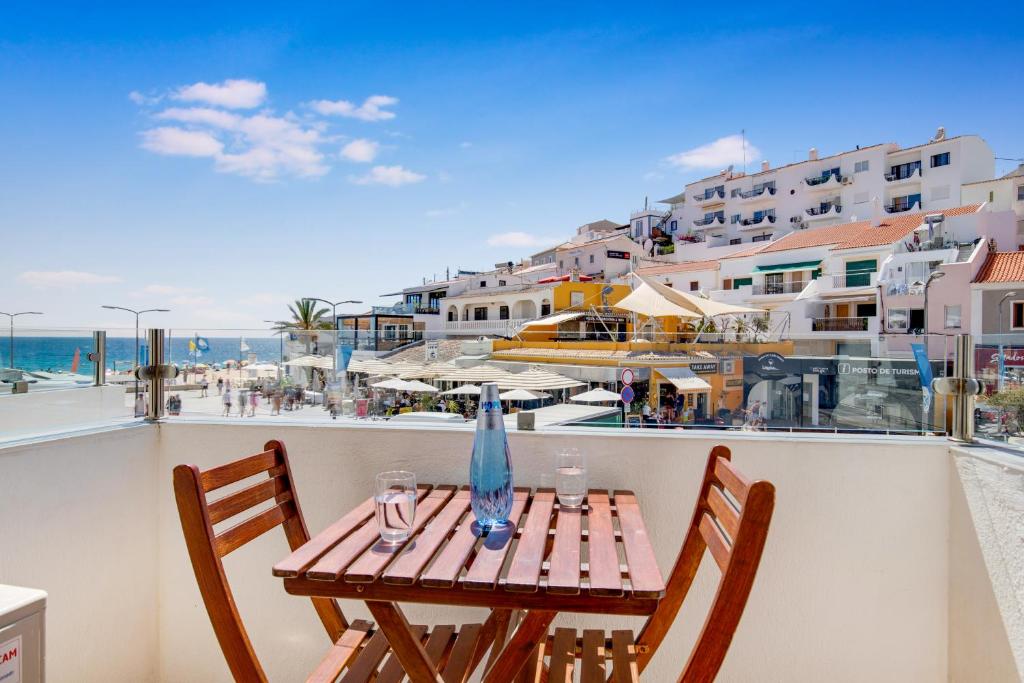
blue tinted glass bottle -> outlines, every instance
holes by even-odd
[[[471,507],[479,526],[485,529],[494,526],[502,526],[508,523],[513,499],[512,467],[497,385],[493,383],[484,383],[481,388],[476,430],[470,467]]]

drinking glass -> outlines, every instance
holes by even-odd
[[[556,454],[555,481],[555,488],[560,505],[570,508],[580,507],[585,496],[587,488],[585,463],[582,455],[577,448],[568,448],[560,451]]]
[[[405,471],[391,471],[381,473],[376,476],[375,501],[376,505],[376,518],[380,535],[383,542],[389,544],[400,543],[409,537],[415,516],[417,496],[415,474]]]

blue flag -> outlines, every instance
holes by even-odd
[[[343,371],[346,371],[351,359],[353,352],[353,347],[349,345],[342,345],[339,347],[340,353],[340,366]]]
[[[919,343],[912,343],[911,346],[918,368],[920,381],[922,389],[931,392],[932,376],[932,371],[924,345]]]

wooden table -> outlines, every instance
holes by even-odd
[[[518,524],[482,537],[473,532],[469,490],[452,486],[421,486],[411,539],[396,546],[380,543],[371,497],[272,568],[290,594],[364,600],[407,673],[415,682],[439,680],[435,667],[396,602],[491,608],[492,612],[484,627],[489,639],[501,641],[513,610],[525,610],[517,629],[500,652],[492,654],[484,682],[510,681],[527,661],[558,611],[618,615],[651,615],[666,591],[635,495],[628,491],[590,490],[582,508],[560,508],[553,489],[516,489],[510,518]]]

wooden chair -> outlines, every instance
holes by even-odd
[[[197,582],[214,630],[233,677],[240,682],[268,681],[237,610],[221,558],[281,524],[292,551],[310,539],[295,491],[285,447],[277,440],[268,442],[263,452],[202,472],[195,465],[178,465],[173,472],[175,496],[184,534]],[[307,682],[332,682],[345,670],[344,683],[360,681],[401,681],[405,674],[382,632],[375,631],[371,622],[360,620],[349,623],[334,599],[312,598],[313,605],[333,645]],[[466,680],[482,659],[493,637],[493,624],[466,624],[457,632],[454,626],[438,626],[430,633],[423,627],[417,627],[428,654],[433,658],[446,683]],[[217,533],[213,527],[272,499],[273,505]],[[210,502],[206,494],[255,476],[255,483]]]
[[[709,455],[699,495],[687,533],[668,581],[664,598],[635,638],[631,630],[616,630],[607,635],[602,630],[584,630],[579,638],[574,629],[556,628],[545,644],[549,657],[548,682],[572,681],[576,659],[580,660],[582,682],[603,681],[609,678],[607,667],[610,662],[610,679],[615,682],[637,681],[669,630],[692,584],[707,549],[721,572],[719,584],[699,637],[678,680],[682,683],[713,681],[722,665],[750,593],[759,565],[774,507],[775,487],[768,481],[750,482],[733,466],[729,449],[720,445],[713,448]],[[529,680],[543,680],[543,652],[537,652],[533,662],[534,669],[523,676]]]

